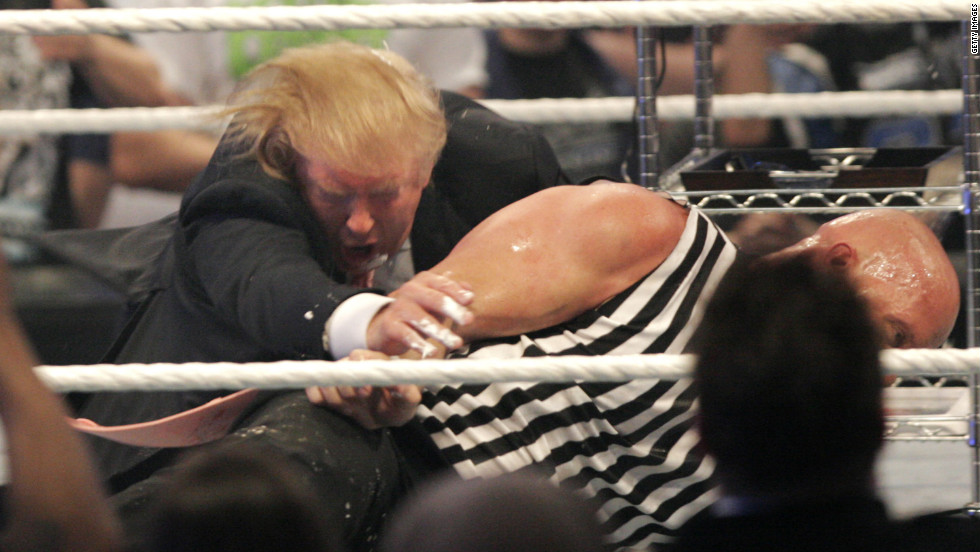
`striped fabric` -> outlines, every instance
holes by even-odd
[[[694,450],[697,438],[690,424],[694,400],[689,381],[640,380],[617,383],[552,384],[538,383],[443,386],[426,391],[420,415],[424,426],[449,462],[463,477],[486,477],[527,469],[543,470],[554,480],[600,502],[602,519],[612,544],[621,549],[639,548],[670,539],[680,524],[713,501],[711,485],[707,481],[714,467]],[[735,259],[736,249],[705,215],[692,208],[678,246],[656,270],[611,300],[565,324],[518,337],[481,343],[465,353],[471,358],[508,358],[549,355],[590,355],[682,352],[700,316],[706,299]]]

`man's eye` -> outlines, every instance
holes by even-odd
[[[894,331],[892,338],[892,348],[900,348],[906,345],[908,340],[907,336],[904,332],[900,331]]]
[[[321,200],[333,204],[342,204],[347,201],[349,196],[343,194],[332,192],[327,191],[320,189],[318,195]]]
[[[391,190],[387,190],[375,192],[371,194],[371,200],[378,202],[389,202],[393,201],[398,198],[399,194],[399,189],[392,189]]]

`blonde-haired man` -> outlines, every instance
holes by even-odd
[[[341,42],[291,49],[251,71],[230,103],[231,124],[209,165],[185,194],[177,217],[140,230],[164,237],[167,244],[143,274],[135,313],[106,359],[112,362],[244,362],[345,357],[352,348],[371,348],[395,354],[410,350],[426,353],[433,337],[452,349],[463,340],[437,323],[446,317],[466,323],[472,294],[465,285],[428,271],[475,225],[505,205],[565,180],[546,141],[533,127],[508,121],[460,95],[436,91],[410,64],[394,53]],[[193,393],[102,393],[80,398],[79,415],[109,426],[163,417],[204,403],[222,392]],[[97,440],[93,442],[102,469],[116,491],[126,489],[170,461],[158,448],[134,448]],[[392,449],[387,435],[361,435],[359,444],[344,443],[349,455],[363,454],[363,474],[344,474],[336,515],[354,514],[369,499],[380,449]]]

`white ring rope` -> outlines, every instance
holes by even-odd
[[[758,117],[765,118],[794,116],[807,118],[816,117],[868,117],[910,114],[925,115],[946,115],[960,113],[963,109],[963,94],[960,89],[935,91],[868,91],[770,94],[760,93],[715,95],[712,99],[712,116],[717,119]],[[627,121],[632,119],[635,97],[617,98],[556,99],[536,100],[482,100],[483,104],[511,119],[529,122],[558,122]],[[657,118],[663,120],[689,120],[694,118],[696,98],[692,95],[657,96]]]
[[[81,133],[99,133],[121,131],[149,131],[167,129],[176,129],[218,131],[224,124],[215,118],[221,106],[205,107],[166,107],[150,108],[146,107],[99,109],[56,109],[12,110],[0,111],[0,135],[30,135],[44,133],[76,134]]]
[[[42,366],[35,369],[44,382],[56,392],[87,391],[226,389],[262,388],[269,389],[301,388],[313,385],[386,385],[398,383],[412,383],[426,385],[449,383],[608,381],[621,381],[644,378],[678,379],[690,375],[694,358],[690,355],[651,355],[539,357],[504,360],[489,359],[361,361],[357,362],[287,361],[248,364],[226,363],[148,364],[68,366]],[[898,375],[947,375],[971,373],[980,370],[980,348],[956,349],[887,350],[880,355],[886,373]]]
[[[721,1],[707,0],[690,2],[675,1],[541,2],[485,2],[454,4],[434,4],[181,8],[0,11],[0,32],[15,34],[62,34],[255,30],[331,30],[361,28],[520,27],[555,28],[706,25],[740,23],[800,23],[934,21],[966,20],[970,13],[966,0],[866,0],[859,2],[848,0],[737,0]]]
[[[809,117],[872,117],[902,115],[949,115],[963,112],[963,96],[960,90],[935,91],[870,91],[785,94],[738,94],[713,96],[712,116],[718,119],[734,118]],[[204,107],[9,110],[0,112],[0,135],[31,135],[41,133],[72,133],[158,130],[162,129],[219,130],[222,124],[214,116],[221,107]],[[535,123],[580,123],[602,121],[624,122],[632,120],[635,101],[634,97],[606,97],[608,98],[512,100],[480,100],[484,105],[513,120]],[[657,100],[658,118],[662,120],[689,120],[694,117],[695,97],[691,95],[660,96]]]

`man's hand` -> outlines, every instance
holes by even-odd
[[[421,400],[421,389],[418,385],[405,384],[385,387],[362,386],[357,388],[349,386],[313,387],[306,388],[306,394],[311,402],[334,410],[352,418],[367,429],[376,429],[384,427],[399,426],[408,422],[414,415],[416,409]],[[390,359],[387,355],[372,351],[356,350],[345,360]]]
[[[463,340],[439,320],[450,320],[459,326],[472,322],[473,314],[465,307],[473,302],[473,294],[467,286],[439,274],[422,271],[389,295],[396,300],[380,310],[368,325],[366,345],[368,349],[398,356],[408,351],[415,351],[423,358],[431,358],[436,352],[436,347],[425,339],[433,339],[450,350],[463,346]]]

